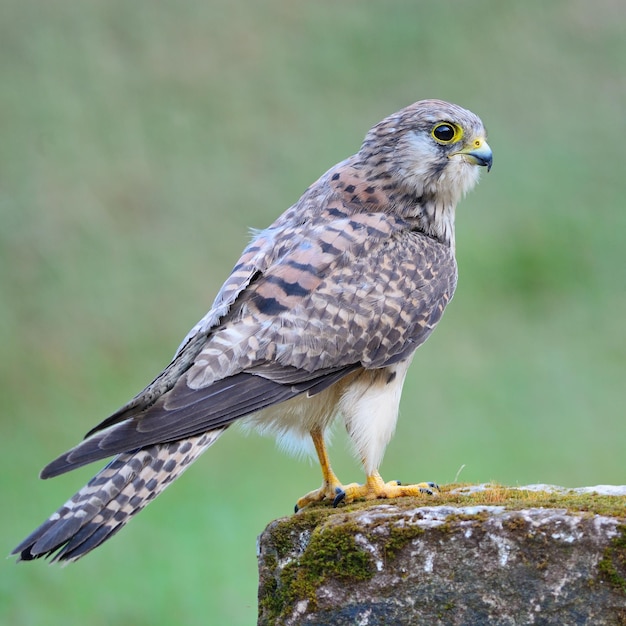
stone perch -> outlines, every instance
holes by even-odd
[[[457,625],[470,626],[531,624],[552,625],[626,625],[626,487],[604,486],[571,490],[541,485],[516,488],[482,485],[446,487],[438,497],[355,504],[334,509],[322,506],[308,508],[293,516],[272,522],[259,537],[259,625],[398,625]]]

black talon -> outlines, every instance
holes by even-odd
[[[440,490],[439,485],[433,482],[429,482],[425,484],[427,484],[429,488],[420,488],[420,492],[431,496],[435,494],[433,493]]]
[[[395,481],[397,485],[397,486],[401,486],[402,485],[401,481],[397,480]]]
[[[294,507],[294,513],[298,513],[299,509],[298,505],[296,504]]]
[[[346,492],[338,486],[335,490],[336,496],[333,501],[333,507],[337,507],[345,498],[346,496]]]

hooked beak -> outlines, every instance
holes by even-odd
[[[485,139],[477,138],[466,147],[461,150],[454,153],[449,156],[463,155],[468,162],[480,166],[486,166],[488,172],[491,169],[493,161],[493,156],[492,151]]]

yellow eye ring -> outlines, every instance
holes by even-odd
[[[458,126],[450,122],[439,122],[432,129],[431,134],[438,143],[445,145],[455,143],[461,139],[463,135],[463,130]]]

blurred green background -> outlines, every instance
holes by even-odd
[[[2,549],[7,552],[89,478],[97,468],[90,467],[45,483],[36,478],[41,467],[147,384],[169,360],[181,339],[206,310],[249,237],[247,228],[268,226],[321,172],[357,150],[369,126],[418,98],[448,99],[476,111],[488,127],[496,165],[456,213],[460,288],[440,327],[415,360],[406,383],[398,429],[382,468],[387,479],[452,481],[463,464],[460,481],[545,482],[570,486],[625,482],[626,277],[625,248],[626,7],[621,1],[441,1],[358,2],[101,0],[2,0],[0,27],[0,342]],[[5,561],[0,567],[0,622],[14,626],[35,624],[148,625],[253,624],[256,617],[256,537],[271,519],[289,514],[297,497],[320,484],[319,467],[280,454],[272,441],[232,429],[188,473],[113,540],[82,561],[65,568]],[[339,428],[331,455],[343,481],[362,479]]]

